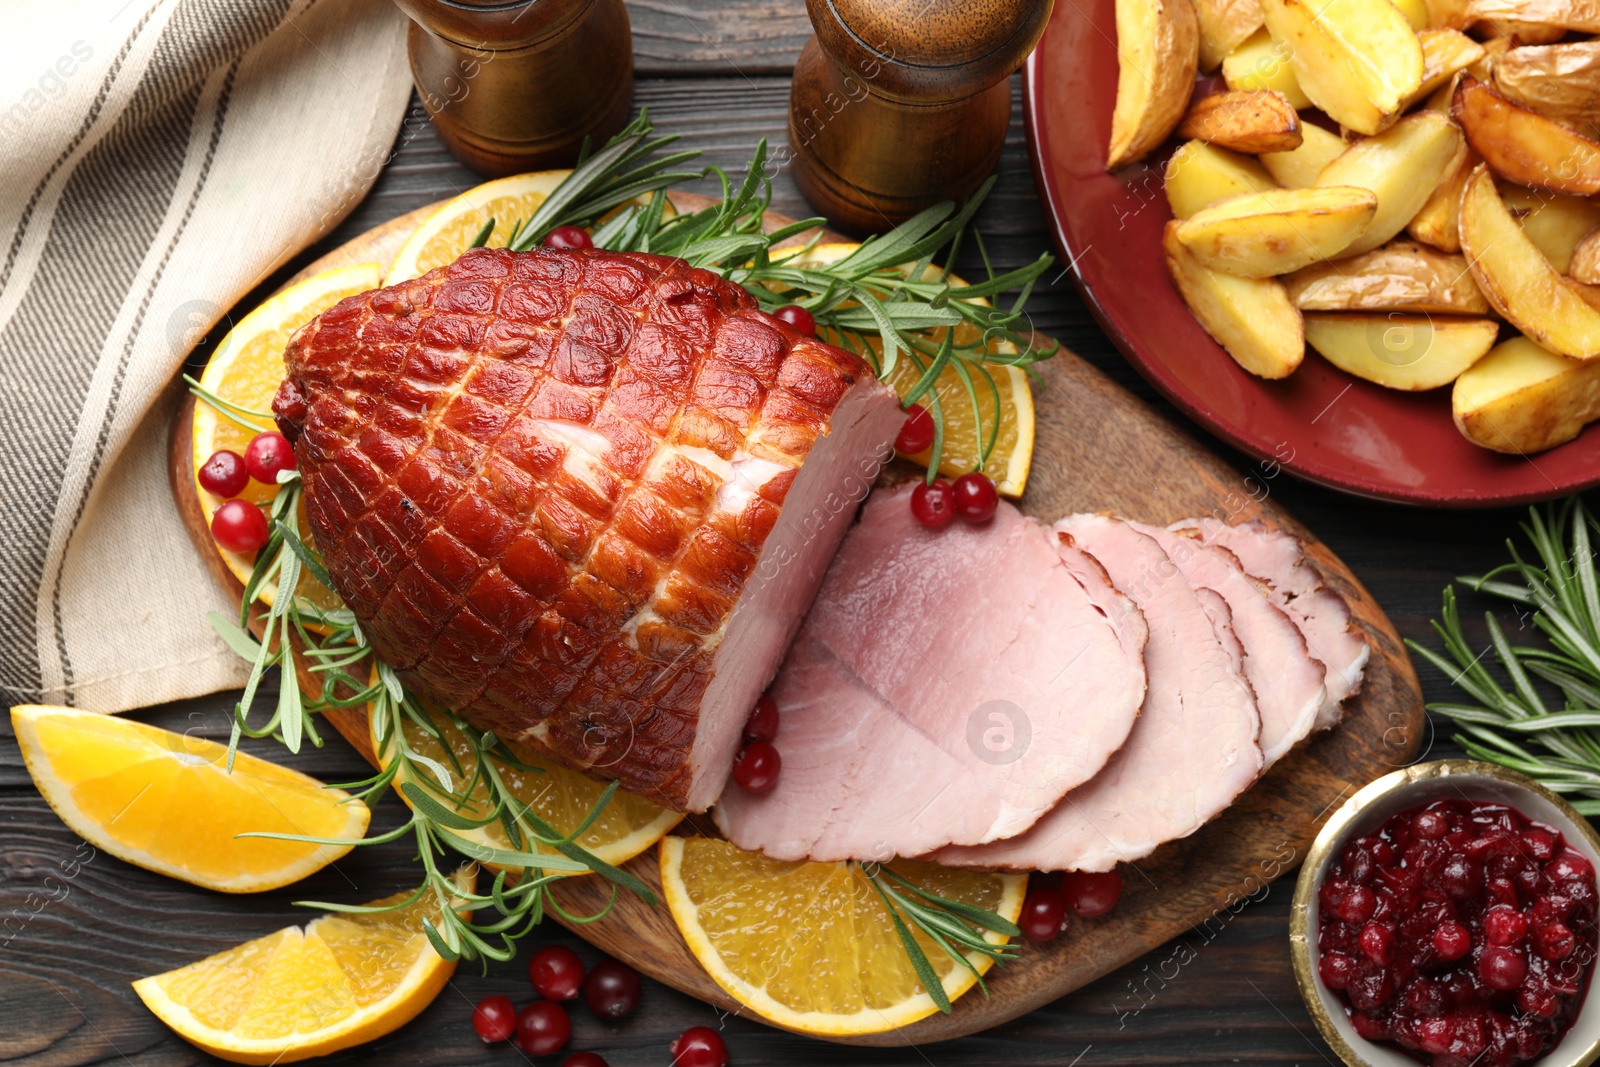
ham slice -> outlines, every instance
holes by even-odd
[[[1220,546],[1155,526],[1134,523],[1135,528],[1156,540],[1191,587],[1213,591],[1227,601],[1233,633],[1244,650],[1243,673],[1255,693],[1261,719],[1260,744],[1268,766],[1274,762],[1311,733],[1325,697],[1323,663],[1310,655],[1304,635],[1287,614],[1271,602],[1264,586],[1244,573],[1236,557]]]
[[[1254,692],[1236,668],[1230,648],[1217,639],[1212,614],[1156,539],[1127,523],[1104,515],[1077,515],[1055,525],[1064,547],[1078,546],[1100,562],[1116,586],[1132,599],[1147,620],[1149,635],[1145,653],[1149,681],[1144,706],[1126,744],[1091,782],[1074,790],[1024,835],[976,847],[943,849],[934,858],[949,865],[1051,870],[1109,870],[1118,863],[1143,858],[1164,842],[1187,836],[1223,809],[1256,780],[1265,763],[1258,741],[1261,725]],[[1236,620],[1239,611],[1226,602]]]
[[[1299,539],[1258,521],[1232,526],[1212,518],[1176,523],[1173,529],[1195,533],[1207,544],[1223,547],[1236,558],[1245,573],[1262,582],[1272,603],[1286,613],[1302,633],[1310,654],[1324,665],[1324,696],[1313,727],[1321,731],[1336,724],[1342,713],[1342,702],[1359,691],[1370,648],[1360,629],[1354,625],[1344,599],[1324,586],[1322,578],[1305,556]]]
[[[975,845],[1023,833],[1068,791],[1093,778],[1128,736],[1145,694],[1145,623],[1138,609],[1114,589],[1094,560],[1003,501],[991,523],[930,530],[914,521],[907,488],[874,492],[836,558],[770,693],[780,708],[783,771],[774,790],[758,797],[729,788],[715,809],[716,823],[733,843],[781,859],[887,859],[896,855],[924,855],[951,844]]]

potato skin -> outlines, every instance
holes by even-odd
[[[1302,311],[1397,311],[1430,314],[1488,315],[1491,307],[1473,279],[1463,256],[1444,253],[1410,241],[1395,241],[1372,251],[1333,263],[1313,264],[1282,279],[1291,298]]]
[[[1116,9],[1119,76],[1106,169],[1115,170],[1139,160],[1161,144],[1178,124],[1187,108],[1198,69],[1199,30],[1191,0],[1117,0]]]

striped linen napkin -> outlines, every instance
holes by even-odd
[[[206,610],[229,610],[184,534],[169,495],[165,459],[169,430],[182,389],[176,373],[189,350],[245,293],[347,215],[374,181],[390,151],[410,95],[404,18],[389,0],[6,0],[6,33],[0,37],[0,693],[10,702],[46,702],[113,712],[241,685],[241,666],[204,623]]]

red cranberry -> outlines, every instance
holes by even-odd
[[[728,1060],[726,1047],[720,1035],[709,1027],[695,1026],[687,1029],[669,1045],[673,1067],[726,1067]]]
[[[1438,882],[1443,891],[1454,899],[1463,900],[1477,896],[1483,886],[1481,870],[1466,857],[1461,855],[1452,855],[1439,872]]]
[[[609,1067],[607,1061],[597,1053],[590,1051],[582,1051],[570,1055],[562,1061],[562,1067]]]
[[[1525,1014],[1547,1019],[1554,1016],[1559,1006],[1559,1000],[1548,991],[1530,984],[1520,989],[1517,994],[1516,1005]]]
[[[230,450],[220,450],[213,453],[201,467],[196,475],[200,484],[208,492],[225,499],[237,496],[248,485],[250,473],[244,457]]]
[[[1340,952],[1326,952],[1321,955],[1318,965],[1319,975],[1324,984],[1330,989],[1341,990],[1345,988],[1356,969],[1356,961],[1350,956]]]
[[[1387,1036],[1387,1030],[1383,1023],[1362,1011],[1351,1014],[1351,1021],[1354,1028],[1361,1037],[1373,1041],[1384,1040]]]
[[[630,1016],[637,1010],[641,997],[641,982],[638,973],[631,968],[617,961],[608,959],[597,964],[589,973],[583,984],[582,992],[585,1003],[593,1014],[604,1020],[618,1020]]]
[[[758,795],[768,793],[776,786],[781,770],[781,757],[777,749],[769,743],[757,741],[746,745],[737,754],[733,769],[733,776],[736,783],[745,792]]]
[[[1362,924],[1373,916],[1377,903],[1377,896],[1369,887],[1358,885],[1351,888],[1335,908],[1335,913],[1341,921],[1353,924]]]
[[[1106,872],[1068,872],[1063,875],[1062,887],[1069,907],[1078,917],[1095,918],[1107,913],[1118,903],[1123,887],[1123,880],[1118,867]]]
[[[1566,851],[1546,865],[1544,873],[1554,882],[1587,882],[1593,878],[1593,867],[1585,858],[1572,851]]]
[[[548,248],[567,250],[588,249],[593,247],[593,240],[588,232],[576,225],[563,225],[551,230],[544,239],[544,246]]]
[[[1564,922],[1556,921],[1539,927],[1535,930],[1533,940],[1534,949],[1541,958],[1552,961],[1560,961],[1570,956],[1577,942],[1572,931]]]
[[[1408,1009],[1419,1018],[1437,1015],[1445,1009],[1446,1003],[1444,992],[1436,982],[1423,978],[1413,982],[1405,992],[1405,1002]]]
[[[1506,991],[1515,990],[1527,975],[1527,962],[1523,955],[1511,949],[1497,946],[1489,946],[1484,949],[1478,961],[1478,974],[1484,983],[1497,990]]]
[[[1368,923],[1362,928],[1359,938],[1359,944],[1362,951],[1377,966],[1386,966],[1390,963],[1391,950],[1393,942],[1393,929],[1381,923]]]
[[[1433,933],[1432,942],[1434,949],[1440,959],[1446,961],[1453,961],[1464,957],[1471,948],[1471,935],[1468,929],[1457,921],[1447,921],[1440,924]]]
[[[1508,907],[1495,907],[1486,913],[1483,920],[1483,928],[1486,942],[1491,945],[1500,946],[1514,946],[1521,943],[1527,932],[1527,920],[1520,912]]]
[[[1367,973],[1360,973],[1347,983],[1346,991],[1353,1005],[1359,1010],[1370,1011],[1384,1004],[1393,993],[1393,979],[1388,969],[1376,969]]]
[[[1450,831],[1448,819],[1443,813],[1438,811],[1428,810],[1418,814],[1413,821],[1413,831],[1418,837],[1429,840],[1436,840],[1444,838]]]
[[[517,1013],[510,999],[503,995],[494,995],[484,999],[475,1006],[472,1017],[472,1026],[479,1037],[486,1045],[506,1041],[512,1037],[517,1027]]]
[[[779,725],[779,712],[776,704],[770,696],[764,694],[758,699],[752,712],[745,725],[742,740],[747,745],[753,742],[771,742],[777,737]]]
[[[965,521],[976,524],[991,520],[998,506],[998,495],[994,482],[983,473],[973,472],[957,477],[953,487],[956,513]]]
[[[1024,902],[1018,924],[1024,936],[1035,942],[1048,942],[1064,931],[1067,911],[1067,897],[1061,889],[1046,885],[1030,887]]]
[[[269,540],[269,528],[265,517],[259,507],[241,499],[234,499],[223,503],[214,513],[211,526],[214,539],[224,548],[238,553],[248,553],[258,551]]]
[[[1424,1052],[1437,1055],[1449,1052],[1454,1039],[1455,1029],[1453,1021],[1446,1015],[1421,1019],[1417,1025],[1418,1042]]]
[[[571,1033],[571,1022],[567,1012],[560,1004],[549,1000],[536,1000],[525,1007],[518,1016],[516,1028],[515,1043],[518,1049],[531,1056],[544,1056],[554,1054],[567,1044]]]
[[[910,455],[922,452],[931,447],[935,436],[935,423],[929,411],[920,405],[912,404],[906,411],[906,419],[895,441],[895,450],[904,455]]]
[[[1542,862],[1548,860],[1554,855],[1555,835],[1547,830],[1535,827],[1523,832],[1522,839],[1528,853],[1534,859]]]
[[[276,484],[279,471],[296,469],[296,461],[293,451],[286,437],[274,430],[257,434],[248,445],[244,458],[250,477],[264,484]]]
[[[911,494],[911,509],[916,520],[924,526],[938,528],[948,525],[957,515],[953,487],[945,479],[937,479],[931,484],[919,483]]]
[[[776,309],[773,313],[774,317],[787,324],[798,333],[807,336],[815,336],[815,319],[811,312],[797,305],[786,305]]]
[[[529,975],[531,983],[540,996],[553,1001],[569,1001],[578,997],[584,978],[584,967],[582,961],[574,951],[566,946],[552,945],[535,952],[529,962]]]

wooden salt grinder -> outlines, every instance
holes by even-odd
[[[482,174],[496,176],[573,164],[586,134],[597,147],[626,124],[630,108],[633,74],[630,24],[622,0],[395,0],[413,21],[409,29],[409,55],[416,85],[441,139],[463,163]]]
[[[789,107],[789,143],[797,186],[812,205],[842,227],[863,232],[880,232],[942,200],[959,201],[978,187],[997,164],[1011,116],[1009,78],[1033,49],[1048,20],[1053,0],[806,0],[815,35],[805,46],[795,68]]]

